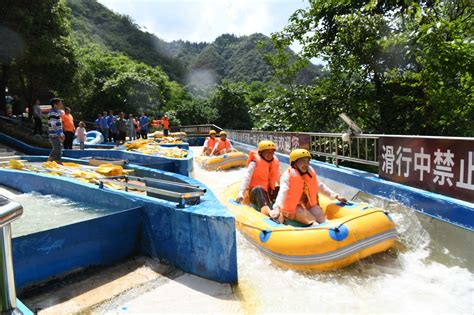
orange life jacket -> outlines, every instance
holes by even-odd
[[[69,114],[63,114],[61,117],[61,118],[63,125],[63,129],[64,131],[73,132],[74,130],[73,116]]]
[[[162,126],[163,124],[163,129],[167,130],[168,128],[169,130],[169,120],[167,119],[163,119],[161,122]]]
[[[256,166],[249,184],[247,188],[251,189],[257,186],[261,186],[266,192],[269,188],[273,190],[275,189],[275,185],[279,180],[278,176],[279,174],[280,163],[276,156],[275,156],[271,162],[266,161],[255,151],[251,151],[248,158],[247,163],[247,167],[252,161],[256,161]]]
[[[309,175],[307,174],[302,175],[295,169],[291,167],[286,171],[289,173],[289,186],[287,194],[285,199],[283,203],[283,211],[288,212],[294,213],[296,210],[296,208],[302,197],[304,192],[304,184],[306,184],[308,188],[307,197],[308,202],[307,206],[311,207],[318,204],[318,182],[316,173],[312,167],[310,166],[308,170]]]
[[[206,138],[207,142],[207,148],[211,149],[211,151],[214,147],[217,140],[216,138],[208,137]]]
[[[217,152],[220,153],[223,149],[230,150],[231,146],[230,141],[226,139],[225,141],[224,141],[220,139],[218,141]]]

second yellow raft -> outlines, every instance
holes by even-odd
[[[242,167],[246,165],[247,158],[247,154],[240,152],[232,152],[227,154],[216,156],[200,156],[196,157],[196,161],[198,162],[201,167],[207,170],[223,170],[228,169],[234,167]]]

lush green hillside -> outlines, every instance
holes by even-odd
[[[259,33],[240,37],[228,34],[224,34],[217,38],[214,42],[209,44],[203,43],[193,43],[181,41],[173,41],[169,46],[171,47],[169,51],[171,56],[179,58],[191,74],[195,71],[205,70],[215,77],[216,84],[225,80],[232,82],[243,82],[250,83],[254,81],[260,81],[267,82],[272,80],[272,69],[263,59],[262,51],[257,48],[258,44],[263,42],[271,46],[271,38]],[[315,78],[321,76],[322,70],[321,66],[310,65],[299,73],[296,79],[296,83],[301,84],[311,84]]]
[[[195,43],[179,40],[168,43],[149,33],[143,31],[127,16],[116,14],[94,0],[67,0],[72,10],[72,25],[75,36],[80,43],[94,42],[113,51],[121,52],[134,59],[152,66],[160,66],[172,79],[185,84],[216,85],[225,80],[232,82],[247,82],[260,81],[267,82],[272,79],[272,70],[265,62],[261,51],[256,48],[259,41],[271,43],[267,36],[260,34],[255,34],[248,36],[237,37],[233,35],[225,34],[219,37],[212,43]],[[321,74],[321,67],[312,65],[301,71],[297,78],[296,83],[311,84],[315,78]]]
[[[68,0],[68,4],[72,11],[72,26],[75,38],[81,43],[86,43],[93,42],[105,47],[113,51],[121,52],[134,59],[145,63],[152,66],[160,66],[173,80],[180,81],[184,78],[185,71],[184,67],[177,58],[170,57],[167,51],[168,44],[154,35],[140,30],[138,26],[127,16],[116,14],[101,4],[94,0]]]

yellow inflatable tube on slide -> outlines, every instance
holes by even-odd
[[[235,167],[241,167],[246,166],[247,154],[240,152],[233,152],[222,155],[216,156],[199,156],[195,159],[203,169],[210,170],[223,170]]]
[[[323,270],[334,269],[346,266],[374,254],[385,251],[394,245],[397,235],[395,224],[387,213],[380,209],[366,204],[349,203],[344,205],[319,194],[320,205],[325,212],[327,221],[314,227],[300,227],[287,224],[279,224],[249,206],[234,202],[240,187],[240,182],[228,187],[219,198],[235,216],[237,227],[250,242],[279,265],[299,270]]]

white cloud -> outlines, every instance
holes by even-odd
[[[248,35],[258,32],[268,35],[273,32],[279,31],[286,24],[289,17],[295,10],[306,6],[306,0],[198,0],[136,0],[132,1],[126,0],[98,0],[103,4],[116,12],[131,16],[138,25],[143,26],[150,32],[167,41],[182,39],[196,42],[205,41],[210,42],[223,33],[232,33],[238,35]]]

